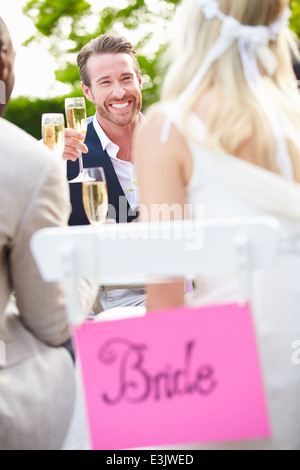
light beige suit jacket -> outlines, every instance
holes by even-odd
[[[70,354],[61,346],[70,336],[64,297],[61,284],[43,283],[33,259],[29,246],[31,237],[36,230],[45,227],[66,225],[70,214],[69,192],[61,161],[54,157],[51,152],[25,133],[4,120],[0,118],[0,191],[1,195],[0,214],[0,340],[2,355],[0,363],[0,449],[60,449],[67,432],[73,412],[75,396],[74,368]],[[88,312],[93,302],[94,294],[86,286],[82,285],[81,297],[84,314]],[[16,292],[19,315],[10,312],[7,305],[12,291]]]

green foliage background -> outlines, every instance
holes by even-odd
[[[36,35],[28,39],[25,44],[38,43],[47,36],[49,42],[49,50],[57,62],[56,79],[71,86],[73,91],[68,96],[82,94],[79,75],[76,63],[76,55],[83,46],[93,38],[103,33],[122,34],[129,38],[134,32],[138,40],[134,44],[138,57],[143,77],[143,110],[158,99],[160,86],[165,72],[160,59],[165,49],[166,44],[159,42],[151,30],[151,25],[156,25],[158,21],[163,22],[167,26],[181,0],[123,0],[118,8],[113,6],[116,2],[109,0],[29,0],[26,4],[23,11],[33,22],[36,28]],[[40,125],[42,112],[64,112],[64,96],[59,96],[53,99],[44,100],[27,97],[22,97],[11,100],[4,117],[40,140],[41,134]],[[300,0],[291,0],[290,5],[292,12],[290,27],[300,39]],[[94,106],[87,101],[88,116],[94,113]],[[150,52],[145,53],[146,48],[154,44]],[[87,21],[92,19],[94,27],[91,32],[91,21]],[[145,34],[145,26],[150,26]]]

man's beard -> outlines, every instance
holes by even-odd
[[[135,120],[139,113],[142,107],[142,96],[141,94],[137,96],[132,95],[122,98],[122,102],[131,101],[131,113],[125,116],[120,113],[120,116],[112,111],[109,110],[110,105],[100,105],[94,100],[97,113],[100,116],[104,119],[120,127],[127,127],[131,125]]]

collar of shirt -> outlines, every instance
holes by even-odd
[[[117,155],[119,150],[119,146],[111,141],[107,135],[105,133],[98,122],[96,114],[95,114],[93,118],[93,124],[96,132],[100,140],[103,150],[107,152],[110,158],[117,158]],[[139,114],[139,122],[141,122],[144,120],[144,116],[140,112]]]
[[[93,118],[93,124],[96,132],[100,140],[103,150],[103,151],[107,151],[108,154],[110,158],[117,158],[117,154],[119,150],[119,146],[112,142],[109,138],[105,133],[98,122],[96,114],[95,114]]]

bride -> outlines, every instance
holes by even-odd
[[[176,31],[168,56],[171,64],[163,85],[161,100],[148,114],[147,120],[136,133],[134,146],[141,196],[141,220],[151,220],[153,204],[179,205],[182,209],[188,203],[196,215],[199,204],[204,207],[204,219],[223,217],[275,216],[293,239],[300,231],[300,100],[290,57],[291,35],[288,29],[288,0],[184,0],[178,12]],[[196,448],[245,449],[300,449],[300,368],[291,361],[293,341],[300,340],[300,276],[299,257],[294,253],[281,256],[278,268],[270,273],[254,273],[252,283],[252,307],[273,435],[269,439],[204,446],[197,445]],[[197,289],[189,296],[185,295],[183,283],[148,286],[148,311],[191,303],[195,305],[235,302],[239,294],[235,276],[229,278],[205,278],[196,280]]]

